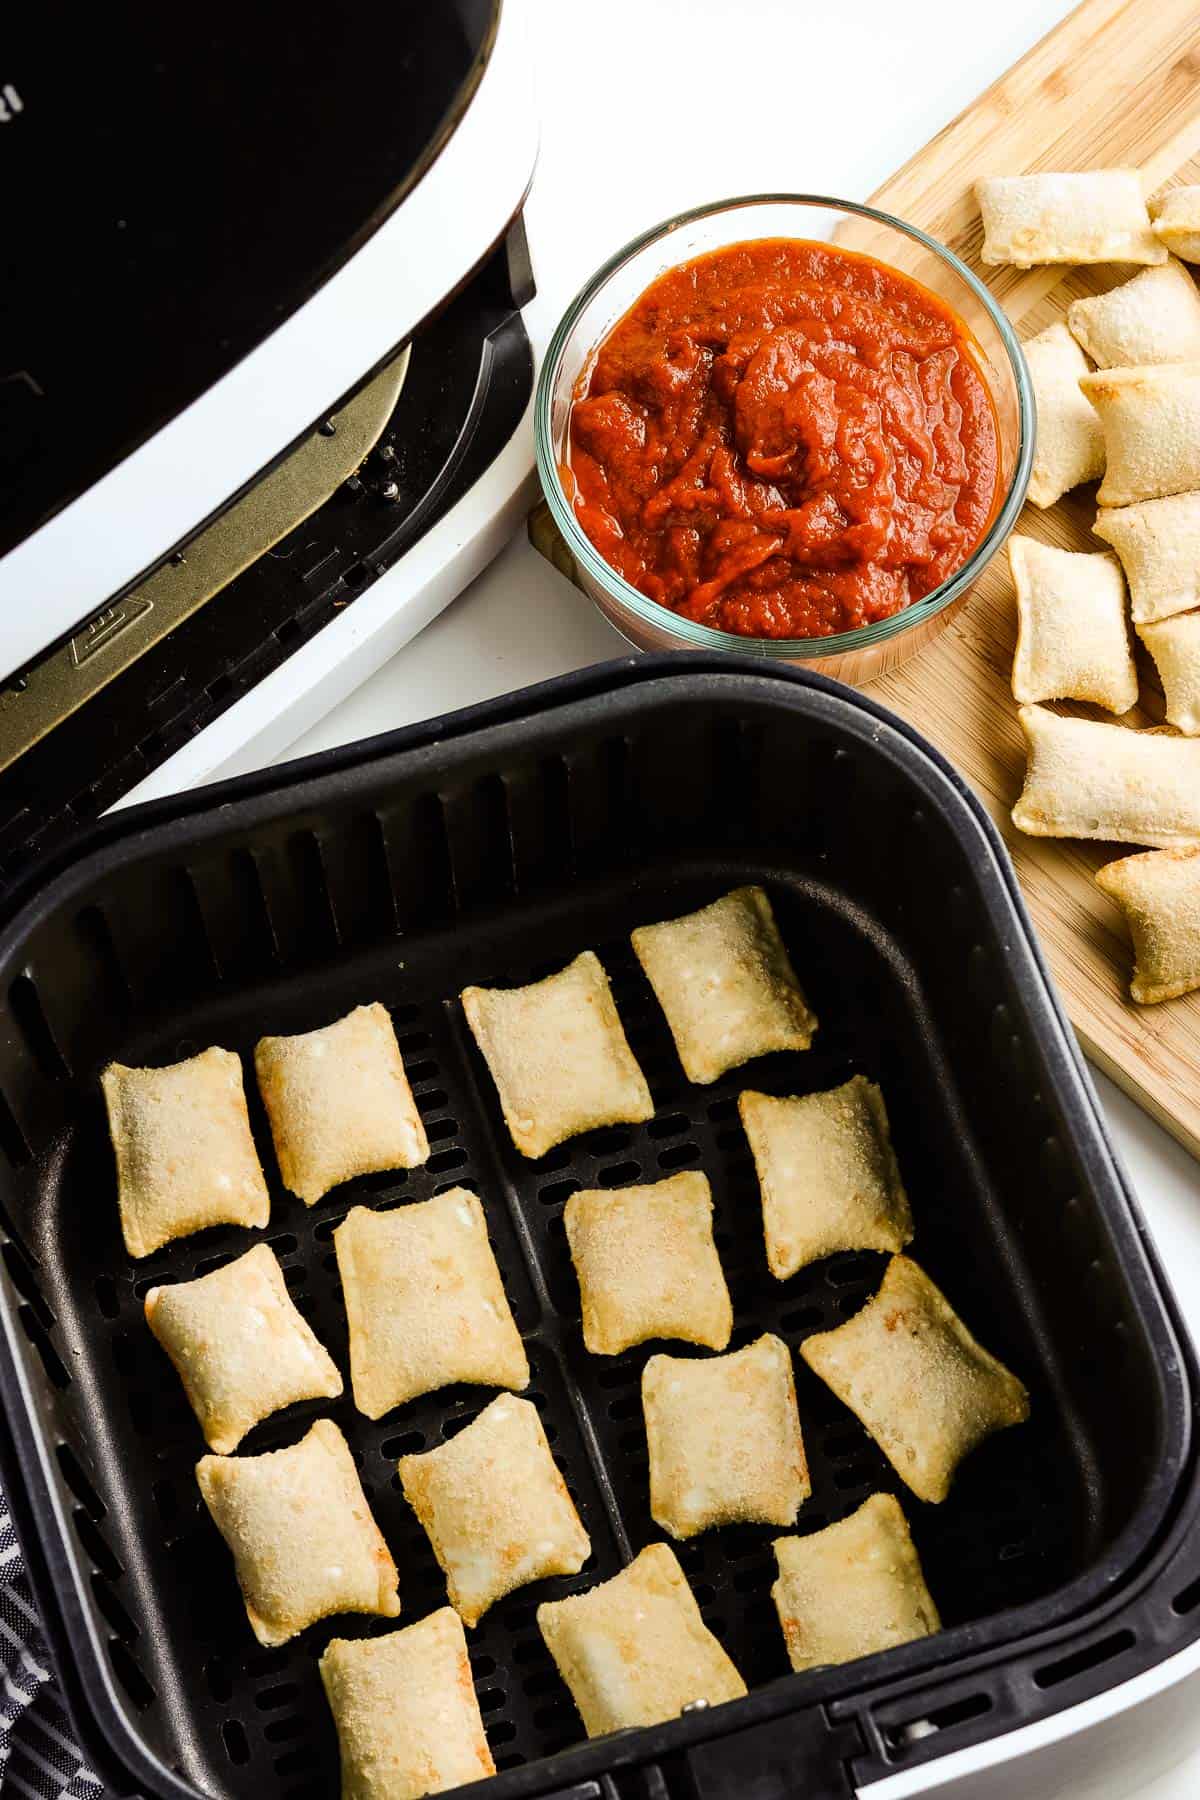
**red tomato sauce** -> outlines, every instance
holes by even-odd
[[[644,595],[686,617],[745,637],[812,638],[850,630],[887,617],[932,591],[962,565],[988,528],[998,505],[999,447],[995,410],[966,324],[934,294],[872,258],[811,241],[765,240],[724,248],[669,271],[654,282],[604,340],[572,408],[565,484],[581,527],[603,558]]]

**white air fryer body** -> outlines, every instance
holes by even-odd
[[[1137,1677],[1051,1717],[859,1789],[860,1800],[905,1800],[928,1793],[938,1800],[1069,1800],[1110,1800],[1114,1793],[1134,1794],[1200,1750],[1200,1644],[1194,1644]]]
[[[383,360],[466,278],[520,212],[536,159],[537,127],[528,59],[524,0],[504,0],[494,43],[466,111],[431,164],[391,214],[314,294],[215,384],[0,560],[0,677],[13,674],[92,617],[133,580],[223,507]],[[423,627],[481,570],[515,528],[532,496],[531,405],[512,439],[462,497],[383,575],[327,626],[152,773],[128,799],[174,790],[263,762],[283,749]]]

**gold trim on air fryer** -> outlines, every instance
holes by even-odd
[[[398,402],[412,351],[408,344],[331,420],[335,430],[316,430],[283,461],[185,547],[182,558],[165,563],[120,601],[100,613],[63,645],[24,672],[22,686],[0,691],[0,770],[4,770],[159,642],[315,511],[356,471],[379,439]]]

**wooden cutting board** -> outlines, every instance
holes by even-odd
[[[1032,336],[1063,315],[1072,298],[1108,289],[1138,272],[1130,267],[1081,270],[984,268],[979,261],[982,231],[972,183],[981,175],[1131,166],[1141,169],[1148,194],[1167,186],[1200,182],[1200,0],[1087,0],[870,197],[875,205],[921,227],[957,253],[999,298],[1022,339]],[[1094,884],[1094,870],[1134,846],[1092,846],[1023,837],[1009,816],[1022,784],[1025,756],[1010,685],[1016,618],[1007,558],[997,556],[944,633],[905,665],[870,684],[869,692],[932,740],[971,783],[1006,840],[1050,965],[1083,1046],[1092,1059],[1194,1154],[1200,1157],[1200,993],[1145,1009],[1127,999],[1132,957],[1119,913]],[[1089,530],[1096,514],[1094,488],[1087,486],[1046,512],[1027,506],[1016,529],[1066,548],[1106,549]],[[530,539],[568,576],[576,578],[573,560],[542,502],[530,517]],[[1161,723],[1164,705],[1151,662],[1138,652],[1143,686],[1136,724]],[[856,230],[853,247],[871,251],[871,238]]]
[[[987,283],[1025,339],[1063,315],[1071,298],[1110,287],[1135,272],[985,269],[979,261],[982,232],[971,184],[982,175],[1136,165],[1151,190],[1200,179],[1200,0],[1085,0],[1081,6],[870,197],[875,205],[921,227],[954,250]],[[872,684],[869,691],[932,740],[973,785],[1005,837],[1052,970],[1086,1052],[1194,1154],[1200,1155],[1200,993],[1149,1008],[1137,1007],[1126,996],[1131,957],[1119,914],[1094,885],[1094,870],[1126,849],[1025,838],[1008,817],[1021,786],[1025,758],[1009,682],[1015,637],[1015,609],[1006,557],[996,557],[950,627],[921,655]],[[1016,529],[1066,548],[1102,550],[1089,528],[1095,515],[1094,490],[1089,486],[1046,513],[1027,506]],[[1162,699],[1148,661],[1143,671],[1143,722],[1162,720]]]

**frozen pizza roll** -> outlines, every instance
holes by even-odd
[[[1114,548],[1121,560],[1130,590],[1132,619],[1137,626],[1200,606],[1200,493],[1188,493],[1136,503],[1125,507],[1101,509],[1093,526],[1095,534]]]
[[[650,1465],[650,1511],[656,1522],[678,1539],[685,1539],[713,1526],[741,1522],[790,1525],[811,1490],[797,1406],[790,1351],[778,1337],[766,1333],[744,1349],[718,1357],[680,1358],[661,1353],[650,1356],[643,1373],[642,1392]]]
[[[956,1468],[971,1449],[996,1430],[1025,1421],[1029,1411],[1028,1394],[1022,1382],[977,1342],[941,1292],[917,1264],[903,1255],[890,1261],[879,1292],[860,1312],[838,1328],[811,1336],[800,1345],[800,1354],[874,1437],[903,1480],[921,1500],[944,1501]]]
[[[150,1289],[144,1301],[147,1324],[175,1366],[210,1449],[223,1456],[234,1451],[247,1432],[273,1412],[301,1400],[337,1397],[344,1386],[335,1364],[290,1299],[280,1264],[268,1245],[259,1244],[234,1261],[198,1279]]]
[[[1011,264],[1023,268],[1045,264],[1164,263],[1168,252],[1153,232],[1138,170],[1131,167],[1084,172],[1050,172],[986,178],[974,183],[984,228],[981,262],[991,265]]]
[[[603,966],[589,950],[558,972],[530,986],[513,989],[466,988],[461,995],[464,1015],[495,1082],[507,1127],[519,1152],[536,1159],[564,1140],[600,1126],[643,1121],[653,1116],[653,1103],[644,1076],[628,1044]]]
[[[651,1544],[617,1575],[584,1593],[538,1606],[536,1622],[592,1739],[613,1731],[665,1722],[697,1701],[712,1705],[746,1695],[747,1687],[723,1648],[704,1623],[673,1550],[663,1544]]]
[[[768,896],[759,886],[738,888],[698,911],[670,921],[641,927],[632,932],[633,947],[665,1015],[688,1080],[709,1084],[727,1070],[771,1051],[809,1049],[818,1023],[805,1000],[777,926]]]
[[[447,1581],[449,1601],[468,1626],[473,1626],[494,1603],[520,1586],[552,1576],[577,1574],[591,1553],[590,1541],[554,1459],[534,1404],[504,1394],[488,1404],[472,1423],[433,1451],[401,1457],[398,1466],[403,1491],[428,1536]]]
[[[132,1068],[113,1062],[100,1075],[117,1169],[120,1218],[126,1250],[136,1259],[146,1256],[173,1240],[221,1223],[263,1228],[269,1221],[269,1195],[250,1130],[239,1056],[220,1048],[211,1048],[184,1061],[161,1068]]]
[[[1100,507],[1118,507],[1200,488],[1200,361],[1095,371],[1081,378],[1080,387],[1099,415],[1105,439],[1105,475],[1096,495]]]
[[[1104,435],[1098,414],[1079,388],[1080,379],[1090,370],[1085,355],[1062,321],[1057,322],[1022,345],[1034,391],[1037,416],[1035,450],[1028,492],[1030,502],[1043,509],[1054,505],[1068,490],[1102,476],[1105,464]]]
[[[355,1206],[333,1235],[348,1319],[352,1387],[357,1408],[372,1420],[414,1397],[458,1381],[519,1389],[529,1384],[529,1366],[491,1247],[483,1209],[475,1194],[457,1187],[432,1199],[377,1213]]]
[[[879,1087],[857,1074],[839,1088],[806,1096],[778,1098],[747,1090],[739,1096],[738,1107],[755,1162],[761,1194],[767,1259],[772,1275],[783,1281],[810,1263],[840,1251],[859,1249],[899,1252],[912,1238],[912,1216],[891,1142],[885,1105]]]
[[[1018,716],[1027,741],[1028,760],[1024,786],[1012,813],[1014,824],[1027,835],[1102,840],[1174,849],[1200,843],[1200,741],[1161,730],[1136,730],[1114,723],[1059,716],[1043,706],[1022,707]]]
[[[382,1004],[360,1005],[336,1023],[297,1036],[264,1036],[255,1047],[256,1071],[284,1184],[310,1206],[336,1185],[357,1176],[420,1165],[429,1157],[428,1141],[406,1075],[389,1012]]]
[[[1125,918],[1133,943],[1135,962],[1130,989],[1132,998],[1140,1004],[1154,1004],[1200,988],[1200,849],[1155,851],[1129,856],[1104,866],[1096,875],[1097,885],[1116,902]]]
[[[1153,658],[1165,693],[1167,722],[1189,737],[1200,735],[1200,612],[1189,612],[1144,625],[1139,629],[1139,636]]]
[[[711,1189],[707,1177],[697,1171],[684,1171],[658,1182],[612,1190],[584,1190],[569,1196],[563,1219],[580,1290],[584,1341],[590,1353],[611,1356],[653,1338],[677,1338],[718,1350],[725,1348],[732,1330],[732,1304],[713,1237]]]
[[[1189,262],[1200,262],[1200,185],[1192,184],[1173,188],[1148,203],[1154,235],[1170,253]]]
[[[1090,358],[1102,368],[1195,361],[1200,359],[1200,292],[1188,271],[1172,258],[1160,266],[1144,269],[1136,277],[1103,294],[1073,300],[1067,312],[1068,328]]]
[[[196,1466],[197,1479],[207,1508],[233,1555],[249,1621],[258,1641],[267,1647],[281,1645],[318,1620],[337,1613],[358,1612],[395,1618],[400,1612],[397,1571],[386,1544],[370,1512],[346,1440],[336,1424],[322,1418],[295,1445],[256,1456],[204,1456]]]
[[[849,1662],[938,1632],[940,1624],[902,1508],[893,1496],[875,1493],[847,1518],[807,1536],[778,1538],[773,1544],[780,1575],[771,1589],[793,1671]]]
[[[340,1751],[342,1800],[416,1800],[479,1780],[496,1772],[473,1685],[464,1631],[457,1613],[445,1606],[415,1624],[372,1639],[331,1639],[318,1666],[337,1731]]]
[[[1117,558],[1109,554],[1067,551],[1015,534],[1007,545],[1016,598],[1018,629],[1011,688],[1018,703],[1067,698],[1087,701],[1116,713],[1124,713],[1137,703],[1138,679],[1127,622],[1125,581]]]

